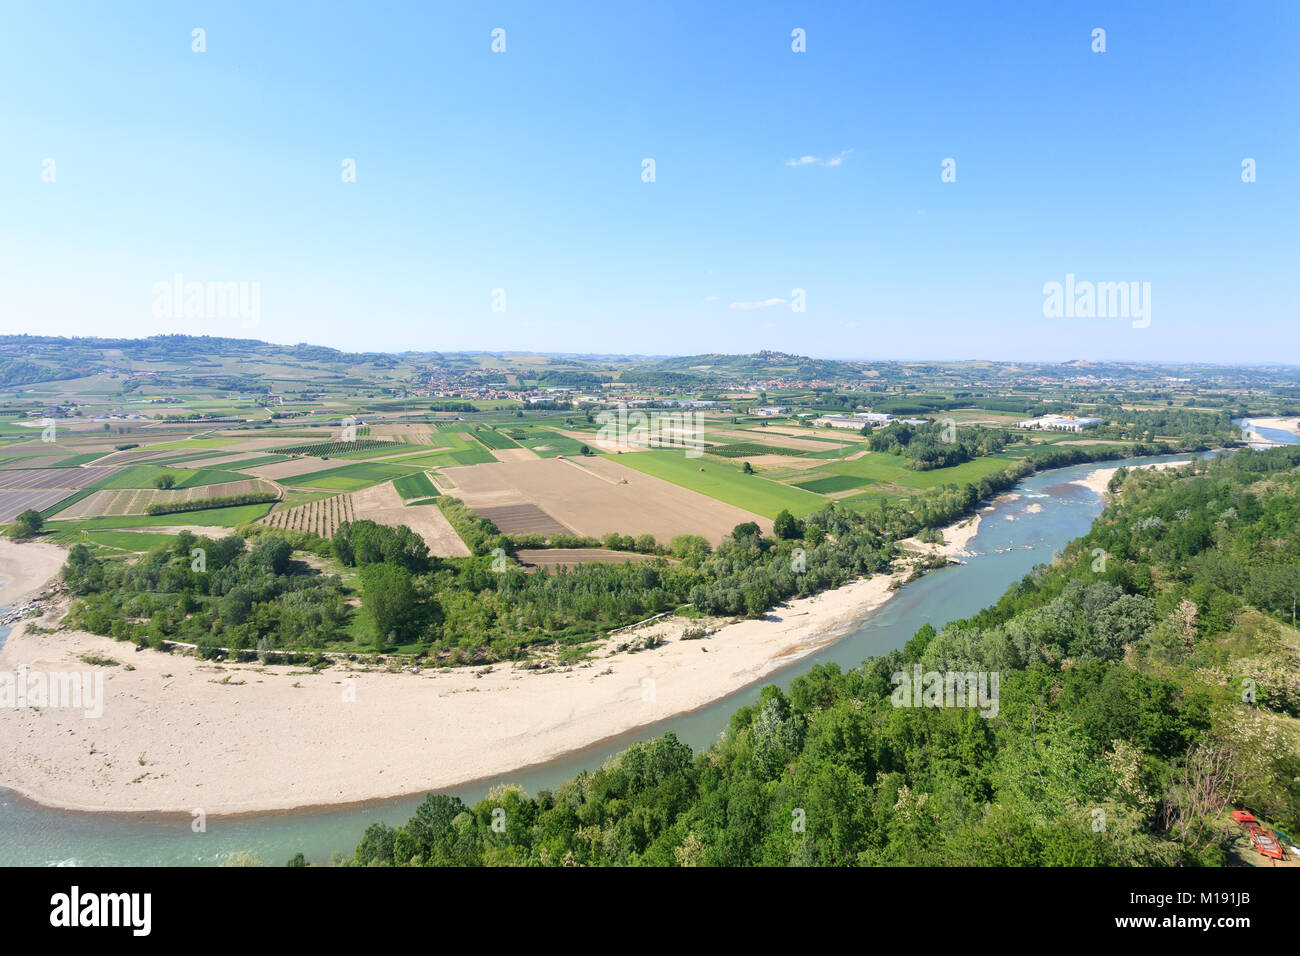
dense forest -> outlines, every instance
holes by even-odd
[[[1210,865],[1223,864],[1235,829],[1225,811],[1238,805],[1291,832],[1300,827],[1299,634],[1293,627],[1300,579],[1300,449],[1238,453],[1164,472],[1120,471],[1111,484],[1116,496],[1083,539],[1009,589],[999,603],[970,619],[922,628],[906,646],[844,673],[835,665],[820,666],[793,681],[787,694],[768,686],[757,704],[738,710],[718,743],[697,755],[672,736],[636,744],[601,768],[534,796],[503,786],[472,807],[446,795],[430,795],[405,825],[372,824],[348,862],[364,865]],[[914,669],[999,675],[996,713],[961,706],[902,706],[895,685]]]

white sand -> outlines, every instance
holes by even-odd
[[[1120,466],[1096,469],[1081,479],[1076,480],[1070,483],[1082,485],[1099,494],[1106,495],[1109,482]],[[1139,468],[1147,470],[1162,470],[1181,467],[1189,463],[1190,459],[1185,460],[1160,462],[1141,466],[1128,466],[1131,471]]]
[[[94,652],[123,666],[103,666],[103,715],[95,720],[72,708],[0,708],[0,783],[46,805],[86,810],[248,812],[348,802],[410,794],[513,771],[709,703],[754,682],[845,634],[892,595],[890,576],[879,576],[776,609],[763,619],[726,624],[705,640],[679,640],[685,621],[670,619],[612,637],[591,663],[539,672],[497,665],[485,674],[475,669],[393,673],[333,666],[316,675],[297,667],[207,664],[194,658],[148,651],[82,632],[27,634],[20,623],[0,651],[0,670],[85,670],[79,656]],[[618,652],[618,643],[637,641],[654,628],[668,643],[652,650]],[[58,565],[49,561],[21,583],[30,584]],[[55,627],[61,608],[37,621],[43,627]]]
[[[66,558],[66,551],[52,544],[39,541],[30,541],[19,543],[7,538],[0,538],[0,607],[16,603],[37,593],[46,584],[56,577]]]
[[[1252,439],[1260,441],[1269,441],[1253,429],[1257,427],[1276,429],[1286,431],[1300,438],[1300,418],[1253,417],[1246,419],[1251,427],[1247,429]]]
[[[941,529],[944,539],[944,544],[927,544],[914,537],[899,541],[899,545],[905,549],[952,558],[969,557],[974,553],[967,547],[978,531],[982,516],[977,514],[954,525]]]

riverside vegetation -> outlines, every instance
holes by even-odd
[[[244,525],[217,541],[186,533],[135,560],[99,557],[80,544],[72,548],[63,576],[75,599],[68,622],[92,632],[160,648],[170,641],[196,644],[206,656],[234,651],[301,655],[324,651],[412,654],[438,664],[476,664],[519,659],[548,647],[572,658],[610,629],[689,604],[697,614],[758,617],[777,603],[839,586],[861,576],[889,572],[898,553],[893,541],[958,520],[984,501],[1038,470],[1163,450],[1156,446],[1104,448],[1049,447],[973,483],[940,485],[906,503],[857,511],[834,502],[800,520],[783,511],[774,520],[775,537],[764,536],[755,522],[742,523],[714,549],[701,536],[679,535],[662,545],[649,536],[607,535],[599,541],[566,536],[506,535],[451,496],[435,502],[473,553],[470,558],[436,558],[412,530],[363,520],[340,523],[330,539],[279,527]],[[661,556],[639,563],[589,563],[548,575],[528,573],[510,557],[518,547],[580,547],[597,545]]]

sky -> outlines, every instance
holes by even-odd
[[[1276,2],[754,2],[334,4],[269,2],[78,4],[51,1],[7,7],[0,36],[0,333],[124,336],[208,334],[376,351],[509,350],[662,355],[777,350],[840,359],[1129,360],[1300,364],[1300,3]],[[1139,308],[1050,308],[1050,283],[1068,283],[1088,283],[1133,283]],[[213,291],[244,282],[245,307],[223,315]]]

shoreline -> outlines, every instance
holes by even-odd
[[[1003,494],[996,497],[972,516],[964,518],[953,524],[940,529],[944,540],[944,544],[934,544],[922,542],[918,537],[912,537],[898,541],[900,547],[923,554],[944,556],[950,560],[972,557],[975,553],[968,548],[972,539],[977,535],[984,511],[990,506],[1007,495]]]
[[[680,634],[697,621],[666,618],[608,638],[587,662],[535,670],[504,664],[446,671],[377,666],[331,666],[316,674],[297,666],[205,662],[192,657],[141,650],[129,643],[71,630],[33,634],[21,621],[0,650],[0,670],[88,671],[82,654],[112,659],[118,665],[93,668],[103,674],[104,712],[97,720],[65,708],[0,708],[0,732],[15,745],[0,751],[0,786],[40,806],[82,812],[233,815],[322,809],[401,798],[523,771],[671,717],[692,712],[745,688],[851,632],[893,596],[898,573],[864,579],[771,609],[762,619],[720,622],[706,639],[684,640]],[[33,622],[52,630],[67,608],[63,599]],[[14,557],[12,549],[32,546],[0,541],[0,570]],[[618,648],[653,635],[666,641],[653,649]]]
[[[1094,469],[1081,479],[1076,479],[1069,483],[1083,486],[1104,497],[1108,494],[1108,485],[1112,477],[1121,467],[1126,467],[1129,471],[1140,470],[1164,470],[1181,467],[1190,463],[1191,457],[1186,460],[1158,462],[1144,465],[1130,466],[1112,466]]]
[[[1248,424],[1247,430],[1253,440],[1261,442],[1271,442],[1272,440],[1265,437],[1255,430],[1255,426],[1285,431],[1300,439],[1300,417],[1247,417],[1243,421]]]

